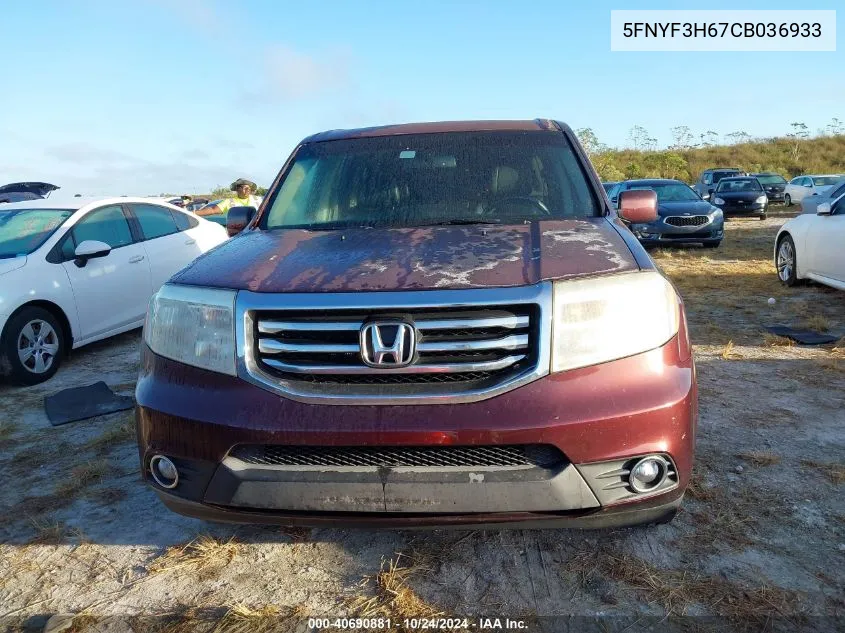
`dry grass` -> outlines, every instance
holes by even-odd
[[[216,574],[230,563],[239,551],[241,545],[232,538],[227,541],[221,541],[206,535],[198,538],[185,545],[168,548],[164,554],[155,559],[149,568],[149,572],[156,574],[172,572],[181,572],[196,573],[204,578],[208,578]]]
[[[762,467],[777,464],[781,461],[781,457],[779,455],[766,451],[751,451],[751,452],[738,453],[737,457],[755,466]]]
[[[819,332],[828,332],[831,328],[831,324],[828,318],[821,314],[814,314],[803,321],[806,328]]]
[[[96,490],[90,492],[89,497],[104,505],[110,505],[121,501],[126,498],[128,494],[124,488],[110,487]]]
[[[845,465],[838,463],[824,463],[811,460],[802,460],[801,464],[819,471],[834,484],[839,484],[845,482]]]
[[[767,332],[764,336],[764,346],[769,347],[793,347],[796,345],[795,341],[789,338],[776,335]]]
[[[78,614],[73,617],[68,627],[69,628],[61,628],[62,633],[86,633],[97,630],[98,619],[94,616],[89,614]]]
[[[252,608],[244,604],[236,604],[228,609],[225,614],[216,624],[210,633],[267,633],[284,630],[283,624],[284,618],[293,616],[293,613],[283,614],[278,607],[271,605],[258,608]]]
[[[59,521],[51,522],[44,522],[34,519],[32,523],[36,530],[36,533],[26,544],[51,545],[57,545],[65,543],[68,539],[79,534],[79,530],[70,530],[64,523]]]
[[[92,439],[83,445],[83,449],[92,450],[98,454],[102,454],[107,452],[116,445],[124,444],[135,440],[136,436],[135,418],[134,413],[124,417],[124,422],[116,426],[111,427],[99,436]]]
[[[580,552],[565,565],[567,571],[577,574],[585,586],[591,576],[597,574],[628,585],[641,594],[647,602],[659,604],[669,615],[683,615],[691,606],[700,605],[715,615],[727,618],[739,629],[750,630],[765,630],[772,617],[795,618],[804,611],[802,596],[796,592],[766,585],[747,587],[719,578],[699,575],[686,571],[657,569],[637,557],[627,554],[605,550]]]
[[[100,481],[107,474],[110,469],[108,461],[104,459],[98,459],[76,467],[72,469],[69,480],[64,482],[57,487],[56,494],[61,497],[66,497],[71,499],[84,489]]]
[[[407,617],[434,617],[444,615],[440,610],[421,599],[408,585],[409,579],[415,574],[425,570],[410,560],[408,565],[400,565],[400,560],[408,557],[398,554],[396,558],[386,562],[382,560],[380,571],[372,577],[365,577],[358,586],[367,591],[371,585],[375,584],[375,596],[357,596],[347,601],[347,606],[356,617],[387,617],[399,619]]]
[[[734,345],[733,340],[729,340],[727,344],[724,347],[721,353],[722,360],[729,360],[739,358],[742,356],[735,352],[734,351]]]
[[[19,428],[18,424],[14,422],[4,421],[0,421],[0,443],[4,443],[10,439],[13,434],[17,432]]]

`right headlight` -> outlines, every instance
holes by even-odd
[[[723,205],[725,204],[725,200],[719,197],[715,197],[712,202],[716,205]]]
[[[679,330],[679,300],[673,287],[663,276],[654,271],[642,272],[579,280],[556,282],[554,286],[552,350],[552,372],[558,372],[593,365],[642,353],[665,345]]]
[[[193,366],[234,376],[236,375],[234,317],[235,291],[165,284],[151,299],[144,329],[144,340],[155,354]]]

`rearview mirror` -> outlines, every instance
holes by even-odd
[[[832,211],[832,207],[829,202],[825,202],[819,204],[816,211],[817,215],[831,215]]]
[[[633,223],[649,223],[657,220],[657,196],[656,192],[652,190],[639,189],[637,190],[629,190],[621,192],[619,196],[619,216],[626,221]]]
[[[256,212],[256,208],[251,206],[241,206],[237,207],[232,207],[229,211],[226,218],[226,227],[229,237],[234,236],[241,232],[252,220]]]
[[[83,267],[89,259],[103,257],[107,256],[111,250],[110,245],[101,241],[95,240],[85,240],[78,245],[74,251],[75,257],[75,262],[78,267]]]

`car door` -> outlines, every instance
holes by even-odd
[[[812,194],[813,190],[813,183],[812,178],[808,177],[803,177],[798,188],[796,201],[799,201]]]
[[[193,261],[199,253],[199,246],[195,237],[186,232],[180,230],[174,216],[177,212],[159,205],[135,203],[128,206],[138,226],[141,236],[143,247],[149,260],[152,288],[154,293],[176,273]]]
[[[831,215],[817,215],[810,219],[806,242],[808,266],[809,272],[845,283],[845,194],[831,202],[832,211]]]
[[[66,272],[72,288],[79,321],[79,331],[75,335],[76,342],[87,342],[143,323],[151,293],[149,264],[144,249],[133,234],[124,207],[118,203],[91,210],[69,230],[60,243],[61,264]],[[94,258],[78,263],[74,253],[76,247],[85,240],[97,240],[109,245],[112,249],[106,256]]]

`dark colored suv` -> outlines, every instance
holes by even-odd
[[[709,200],[713,192],[722,178],[747,175],[738,168],[717,168],[706,170],[701,174],[697,182],[694,184],[693,189],[705,200]]]
[[[136,411],[142,475],[169,508],[186,515],[224,521],[310,525],[436,526],[462,524],[598,527],[666,521],[673,517],[690,480],[697,416],[696,375],[682,301],[608,203],[597,176],[570,128],[552,120],[431,123],[321,133],[304,140],[287,160],[258,210],[242,207],[229,210],[228,227],[236,236],[173,277],[152,299],[145,326]],[[629,222],[648,222],[656,218],[656,193],[644,190],[621,193],[619,211]]]

